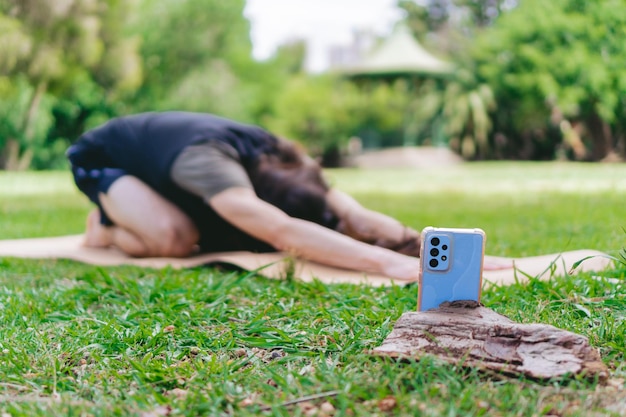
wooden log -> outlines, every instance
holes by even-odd
[[[473,301],[444,302],[439,308],[423,312],[409,312],[402,315],[396,323],[393,330],[380,347],[373,350],[375,354],[400,358],[419,358],[425,355],[434,355],[449,363],[515,376],[523,375],[530,378],[543,380],[578,375],[597,379],[602,382],[608,381],[609,372],[598,351],[590,346],[586,337],[548,325],[540,324],[519,324]]]

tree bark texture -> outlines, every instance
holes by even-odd
[[[602,382],[608,380],[609,372],[596,349],[590,346],[587,339],[583,336],[548,325],[540,324],[519,324],[473,301],[443,303],[439,308],[423,312],[407,312],[399,318],[392,331],[381,346],[373,350],[374,354],[399,358],[419,358],[425,355],[434,355],[449,363],[515,376],[523,375],[530,378],[543,380],[578,375],[597,379]]]

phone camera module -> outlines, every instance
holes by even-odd
[[[448,249],[448,246],[444,244],[442,247],[442,251],[443,249],[444,251]]]
[[[433,237],[431,240],[431,245],[434,246],[438,246],[440,242],[440,239],[436,237]]]
[[[431,259],[429,262],[430,267],[435,268],[439,265],[439,262],[435,259]]]
[[[430,255],[434,257],[434,256],[438,256],[439,254],[439,250],[436,248],[432,248],[430,251]]]

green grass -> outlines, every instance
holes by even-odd
[[[379,288],[351,285],[305,284],[293,279],[274,281],[246,274],[203,268],[180,271],[124,267],[100,268],[68,261],[0,259],[0,412],[11,416],[50,415],[307,415],[333,408],[331,415],[394,415],[457,416],[480,415],[543,416],[626,415],[626,393],[580,379],[542,382],[519,379],[501,379],[427,359],[419,362],[397,363],[366,354],[382,342],[401,313],[416,309],[416,286]],[[495,255],[521,256],[581,248],[601,249],[617,256],[626,242],[626,165],[499,164],[476,164],[440,171],[329,171],[334,184],[354,194],[364,204],[400,218],[405,223],[418,228],[428,225],[481,227],[488,232],[488,253]],[[601,279],[587,273],[504,287],[486,287],[483,303],[519,322],[543,322],[585,335],[599,349],[615,380],[626,377],[626,267],[618,265],[597,275],[618,280]],[[89,204],[74,190],[66,173],[0,174],[0,239],[80,233]],[[284,405],[315,393],[323,395],[304,404]]]

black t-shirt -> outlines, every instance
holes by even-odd
[[[260,154],[273,152],[277,144],[277,139],[271,134],[259,127],[240,123],[208,114],[181,112],[165,112],[161,113],[147,113],[113,119],[105,124],[82,135],[76,144],[68,150],[68,156],[72,164],[88,168],[110,167],[123,169],[160,191],[172,185],[169,176],[170,168],[176,156],[186,147],[192,144],[209,140],[223,141],[235,149],[244,168],[248,169],[256,160]]]
[[[273,135],[259,127],[240,123],[208,114],[181,112],[164,112],[160,113],[147,113],[113,119],[105,124],[82,135],[76,143],[68,149],[67,155],[73,166],[86,169],[107,168],[119,168],[140,179],[180,208],[194,221],[200,232],[201,237],[200,246],[205,251],[251,250],[262,251],[273,250],[270,246],[249,236],[230,225],[220,217],[198,196],[185,191],[174,183],[170,176],[171,165],[180,152],[188,146],[209,140],[223,141],[236,150],[242,165],[247,171],[255,164],[261,154],[275,152],[278,141]]]

